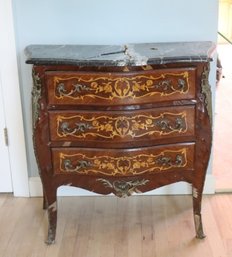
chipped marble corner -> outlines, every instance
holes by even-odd
[[[49,204],[48,210],[51,210],[53,212],[57,211],[57,201],[55,201],[55,202],[50,205]]]
[[[150,59],[146,56],[141,55],[134,49],[134,45],[129,45],[126,50],[125,53],[129,58],[132,63],[136,66],[146,66],[148,63],[148,59]]]
[[[123,68],[123,72],[129,72],[130,71],[129,66],[126,66]]]
[[[153,67],[150,65],[144,65],[146,66],[142,66],[142,68],[144,71],[149,70],[153,70]]]
[[[194,218],[196,233],[196,238],[201,239],[205,238],[206,236],[203,231],[202,221],[201,216],[200,214],[194,214]]]

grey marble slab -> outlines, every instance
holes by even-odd
[[[138,44],[116,45],[30,45],[24,50],[27,57],[26,63],[40,65],[65,65],[69,64],[71,65],[92,66],[136,66],[158,64],[164,64],[174,62],[207,62],[211,60],[215,47],[214,43],[207,41],[200,42],[183,42],[161,43],[144,43]]]

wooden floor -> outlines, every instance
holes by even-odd
[[[203,240],[195,239],[191,200],[191,196],[135,196],[125,199],[119,199],[115,197],[63,197],[58,200],[59,209],[57,239],[54,245],[48,246],[44,244],[47,228],[47,218],[46,211],[42,210],[42,198],[16,198],[5,194],[0,196],[0,257],[90,257],[232,257],[232,195],[227,194],[204,196],[202,213],[205,231],[207,237]]]

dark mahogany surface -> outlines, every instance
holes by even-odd
[[[189,42],[187,43],[143,44],[123,46],[29,46],[26,50],[28,58],[27,63],[33,63],[34,84],[33,91],[33,104],[34,130],[33,137],[35,153],[44,190],[45,204],[48,210],[49,227],[47,244],[52,244],[55,239],[57,216],[57,208],[56,193],[58,186],[67,185],[83,188],[101,194],[108,194],[113,193],[120,197],[130,196],[132,193],[145,192],[166,185],[180,181],[191,183],[193,190],[193,207],[196,235],[199,239],[204,237],[201,218],[201,202],[204,183],[211,147],[211,121],[212,117],[210,105],[211,96],[208,82],[209,64],[213,48],[213,44],[209,42]],[[106,74],[108,83],[123,76],[123,80],[128,79],[125,88],[132,90],[138,90],[134,85],[139,82],[130,78],[132,77],[154,74],[160,74],[159,85],[153,84],[155,89],[164,90],[158,95],[153,93],[147,98],[142,95],[121,94],[119,99],[102,93],[100,85],[104,85],[105,81],[98,84],[100,90],[96,90],[93,96],[85,95],[86,88],[80,85],[73,96],[72,86],[78,84],[73,79],[73,75],[82,77],[86,72],[92,80]],[[191,71],[191,76],[185,79],[189,86],[188,90],[182,88],[182,83],[176,84],[179,78],[170,80],[161,74],[171,70]],[[58,74],[64,81],[63,95],[57,95],[57,90],[54,86],[54,74]],[[159,115],[163,112],[167,113],[159,123],[146,117]],[[182,120],[171,115],[186,111],[186,120]],[[95,119],[100,122],[98,134],[94,123],[89,122]],[[108,92],[113,90],[120,84],[111,83]],[[137,118],[131,121],[130,117],[145,115],[146,119]],[[107,104],[107,101],[116,101],[116,104]],[[92,93],[92,84],[88,82],[89,89]],[[157,134],[152,131],[153,126],[155,130],[159,126]],[[124,83],[116,91],[123,90]],[[143,97],[143,102],[135,98]],[[147,83],[142,80],[140,86]],[[110,116],[112,120],[104,118]],[[166,93],[171,94],[165,98]]]

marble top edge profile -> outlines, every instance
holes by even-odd
[[[137,66],[157,64],[163,64],[177,62],[207,62],[212,60],[213,53],[216,48],[215,44],[209,41],[204,41],[200,42],[196,41],[197,42],[179,42],[157,43],[145,43],[121,45],[30,45],[24,50],[27,57],[26,63],[38,65],[68,65],[91,66]]]

